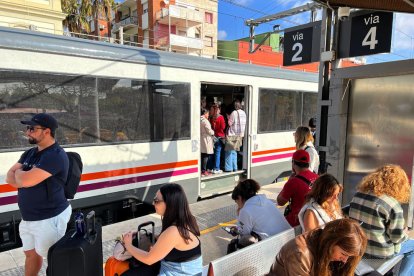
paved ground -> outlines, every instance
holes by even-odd
[[[235,223],[236,213],[235,203],[231,198],[229,194],[217,197],[195,203],[190,206],[193,214],[195,215],[202,233],[201,239],[202,245],[203,264],[206,265],[211,261],[221,256],[225,255],[228,243],[232,237],[220,228],[225,225]],[[141,223],[150,220],[154,221],[156,226],[155,232],[159,233],[161,226],[161,221],[159,215],[153,214],[135,219],[134,219],[103,227],[102,239],[103,245],[103,263],[112,253],[113,247],[115,243],[114,239],[124,232],[135,229]],[[18,248],[10,251],[0,253],[0,276],[24,276],[24,255],[22,249]],[[283,183],[267,185],[262,187],[262,193],[264,193],[271,199],[275,199],[282,187]],[[44,264],[39,276],[44,276],[46,264]]]

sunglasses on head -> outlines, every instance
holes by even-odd
[[[156,197],[154,197],[153,202],[155,204],[159,204],[157,203],[163,202],[163,200]]]
[[[43,127],[27,126],[26,126],[26,131],[33,132],[37,130],[37,129],[41,129],[43,130],[47,129]]]

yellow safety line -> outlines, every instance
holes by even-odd
[[[202,235],[209,233],[218,229],[224,226],[234,225],[237,221],[235,218],[234,220],[232,220],[228,222],[223,223],[219,223],[218,225],[205,229],[201,231],[200,232],[201,236]]]

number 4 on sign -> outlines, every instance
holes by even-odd
[[[371,51],[372,50],[375,49],[376,44],[378,44],[378,40],[376,40],[376,33],[377,27],[375,26],[376,27],[371,27],[364,39],[363,38],[362,46],[370,46]]]

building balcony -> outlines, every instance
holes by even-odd
[[[169,44],[168,36],[158,39],[157,46],[164,49],[168,49],[169,46],[171,46],[171,50],[174,50],[178,52],[187,52],[187,53],[195,50],[199,50],[203,49],[203,43],[202,39],[182,36],[177,35],[173,34],[170,34],[170,42]]]
[[[132,17],[128,17],[114,24],[113,27],[112,32],[114,33],[118,32],[120,27],[123,27],[124,31],[133,28],[138,28],[138,17],[134,17],[130,16]],[[137,29],[137,33],[138,31],[138,29]]]
[[[167,8],[164,8],[156,13],[156,18],[158,22],[167,25],[169,24],[181,27],[191,27],[199,25],[203,23],[203,13],[198,11],[173,5],[171,5]]]

